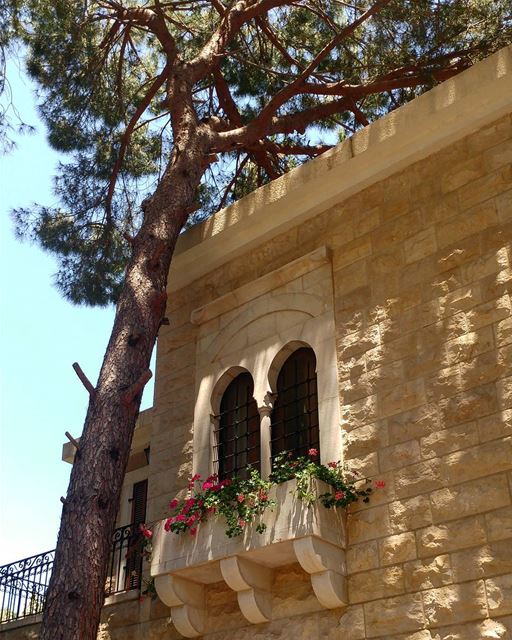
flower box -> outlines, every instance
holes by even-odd
[[[345,556],[346,532],[344,509],[327,509],[317,500],[308,505],[295,496],[296,480],[290,480],[271,488],[269,497],[276,502],[273,511],[267,510],[239,536],[231,538],[226,537],[224,521],[212,518],[200,524],[195,536],[164,532],[162,522],[154,534],[151,573],[155,580],[156,591],[164,603],[171,607],[172,619],[179,632],[186,637],[195,637],[203,634],[206,615],[205,585],[223,581],[236,591],[241,612],[252,623],[266,622],[272,618],[272,573],[275,568],[298,562],[311,577],[312,587],[320,603],[327,608],[346,606]],[[311,487],[314,494],[318,496],[331,490],[329,486],[313,477]],[[266,526],[265,532],[259,534],[255,528],[263,522]]]

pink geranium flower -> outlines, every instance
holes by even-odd
[[[337,491],[335,494],[335,498],[337,501],[341,500],[345,497],[345,493],[342,491]]]
[[[145,524],[140,524],[140,526],[139,527],[142,534],[146,539],[150,539],[153,535],[153,532],[149,529],[147,528]]]
[[[169,504],[169,508],[171,509],[175,509],[176,508],[178,504],[178,500],[177,499],[173,499]]]
[[[245,500],[245,496],[242,494],[238,494],[237,496],[237,500],[239,503],[243,503]]]
[[[312,457],[314,457],[318,455],[318,450],[315,448],[310,448],[308,451],[308,455]]]

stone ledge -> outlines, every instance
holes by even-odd
[[[310,576],[313,591],[321,605],[326,608],[339,608],[347,605],[346,569],[345,562],[346,530],[344,511],[324,508],[317,500],[310,507],[292,495],[297,484],[293,479],[272,489],[270,497],[276,501],[275,510],[264,513],[260,521],[268,526],[262,534],[256,532],[257,521],[241,536],[230,539],[225,534],[225,523],[213,520],[201,524],[195,537],[165,533],[162,525],[155,534],[151,572],[160,599],[171,608],[171,618],[178,631],[185,637],[196,637],[204,634],[207,615],[206,585],[223,581],[236,592],[241,612],[248,621],[254,624],[270,621],[272,617],[272,590],[274,569],[298,562]],[[312,487],[317,496],[331,489],[324,483],[315,480]]]

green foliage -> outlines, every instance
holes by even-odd
[[[169,506],[170,514],[164,525],[165,530],[178,534],[188,533],[192,536],[196,535],[198,526],[212,515],[223,520],[226,525],[225,533],[230,538],[243,534],[247,527],[268,509],[273,509],[277,503],[269,497],[269,492],[273,486],[295,479],[296,485],[295,496],[309,506],[318,498],[325,508],[344,507],[361,499],[367,503],[373,490],[367,479],[359,481],[339,462],[332,462],[325,466],[316,461],[319,452],[312,448],[307,456],[295,458],[285,452],[275,458],[270,476],[268,481],[263,480],[256,469],[248,467],[247,479],[236,477],[219,481],[216,474],[209,477],[202,483],[198,473],[191,478],[188,485],[190,495],[184,500],[173,499]],[[330,486],[331,490],[318,496],[313,492],[311,482],[314,477]],[[267,526],[260,521],[256,526],[256,532],[263,533]],[[151,538],[151,532],[145,527],[147,539]],[[381,480],[379,486],[384,486]]]
[[[16,32],[23,34],[28,50],[27,70],[39,86],[39,107],[52,146],[70,158],[59,166],[54,188],[59,207],[26,207],[14,212],[18,231],[58,257],[60,267],[55,281],[66,297],[77,303],[106,304],[117,299],[128,252],[121,239],[124,233],[135,235],[142,221],[141,202],[152,194],[171,158],[175,143],[168,87],[164,82],[146,104],[143,100],[166,64],[174,64],[155,35],[148,27],[115,18],[118,8],[151,7],[134,0],[100,2],[96,0],[26,0],[20,13],[18,0],[0,0],[13,9],[8,20],[0,18],[0,51],[22,14],[24,27]],[[340,84],[368,87],[379,80],[397,81],[395,86],[363,92],[336,113],[312,118],[293,132],[263,135],[264,151],[258,155],[251,146],[227,152],[205,171],[197,196],[199,208],[188,221],[193,224],[316,154],[281,151],[285,147],[335,142],[435,85],[447,68],[457,72],[511,42],[510,0],[392,0],[385,8],[357,28],[323,58],[307,81],[313,86]],[[241,124],[250,123],[280,90],[288,86],[330,40],[372,4],[367,0],[346,3],[336,0],[286,3],[243,25],[225,48],[218,68],[231,93]],[[187,3],[170,1],[153,5],[164,12],[167,29],[176,42],[181,61],[191,62],[219,26],[220,16],[213,2]],[[211,73],[198,77],[192,88],[197,121],[231,120],[218,95]],[[311,91],[296,93],[277,108],[276,117],[309,111],[337,97]],[[125,139],[131,118],[137,119],[132,134]],[[120,167],[116,167],[125,144],[127,150]]]

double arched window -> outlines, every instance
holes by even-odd
[[[301,347],[293,352],[283,364],[278,375],[273,409],[271,414],[270,441],[271,459],[286,451],[296,457],[306,455],[310,449],[317,449],[318,455],[314,457],[319,460],[319,434],[316,359],[313,350],[308,347]],[[215,420],[215,433],[216,467],[220,478],[245,477],[247,465],[261,470],[261,453],[260,417],[256,402],[253,397],[254,387],[252,376],[247,372],[243,372],[231,381],[223,393],[220,405],[220,411]]]

